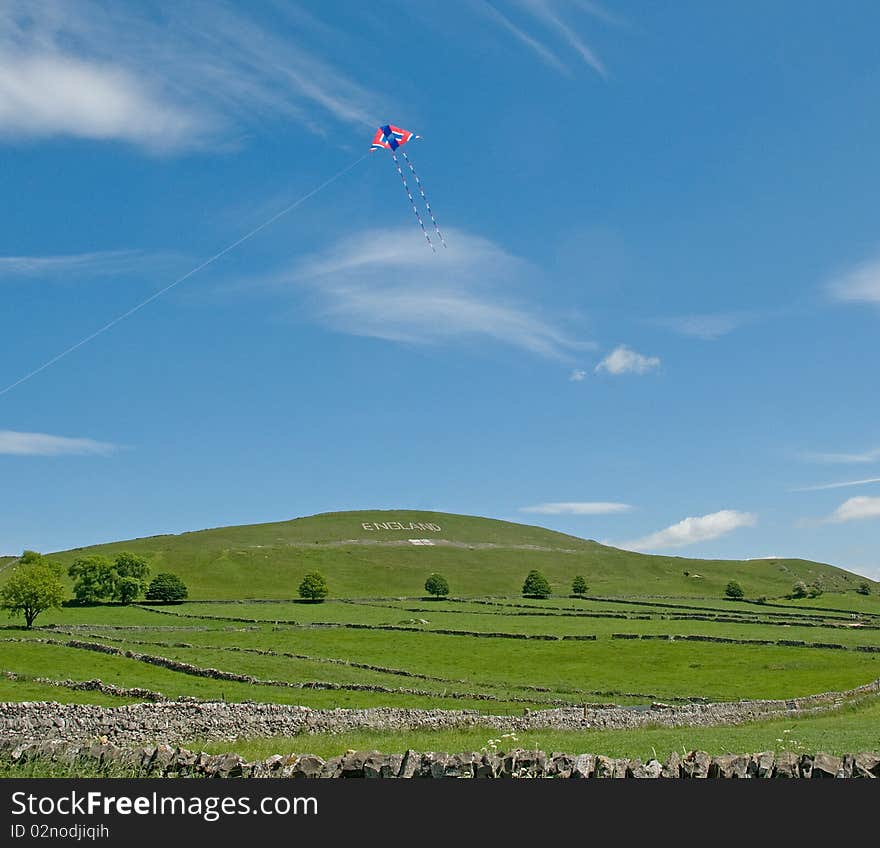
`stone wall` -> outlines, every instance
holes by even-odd
[[[343,732],[357,730],[431,730],[465,727],[477,727],[518,732],[540,729],[579,730],[589,728],[619,729],[652,726],[677,727],[727,725],[783,716],[795,717],[833,710],[845,703],[880,692],[880,680],[843,692],[830,692],[789,700],[757,700],[717,703],[692,703],[675,706],[656,703],[644,708],[608,707],[562,707],[532,711],[525,709],[521,715],[494,715],[472,710],[380,708],[360,709],[313,709],[293,705],[243,702],[233,703],[190,699],[109,707],[97,705],[44,702],[0,702],[0,741],[35,742],[54,739],[77,743],[100,737],[121,745],[163,742],[178,743],[193,739],[223,740],[244,737],[290,736],[304,732]]]
[[[836,756],[823,753],[797,754],[788,751],[711,757],[707,752],[693,751],[682,757],[673,752],[665,761],[616,758],[590,754],[578,755],[516,749],[505,753],[469,752],[454,754],[408,751],[402,755],[352,751],[326,760],[314,755],[274,755],[264,760],[248,761],[233,753],[212,755],[163,744],[137,748],[125,748],[101,741],[79,745],[60,740],[20,745],[0,742],[0,761],[21,765],[38,762],[55,764],[75,774],[79,768],[98,769],[109,775],[138,775],[158,777],[277,778],[300,778],[557,779],[630,778],[641,779],[761,779],[774,778],[819,779],[880,777],[880,754],[866,752]]]

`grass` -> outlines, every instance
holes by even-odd
[[[833,566],[799,560],[713,561],[648,555],[620,550],[545,529],[489,519],[441,513],[403,510],[330,513],[283,522],[213,529],[171,536],[157,536],[61,552],[53,556],[66,565],[81,555],[131,550],[149,558],[153,572],[176,571],[188,584],[191,598],[273,598],[293,596],[303,574],[314,569],[324,573],[335,597],[421,594],[426,576],[433,571],[443,572],[458,595],[517,594],[526,573],[535,567],[546,574],[556,592],[567,592],[575,575],[584,574],[594,595],[631,594],[635,586],[641,595],[720,598],[729,579],[740,581],[749,596],[781,597],[797,580],[822,581],[827,592],[852,593],[863,579]],[[361,524],[393,520],[430,523],[441,527],[441,531],[364,530]],[[416,547],[407,543],[409,536],[429,536],[452,544]],[[876,583],[872,609],[880,612]]]
[[[652,700],[786,698],[852,688],[880,677],[880,654],[853,650],[859,646],[880,646],[880,629],[854,625],[856,613],[866,625],[880,623],[880,592],[864,597],[853,591],[864,579],[831,566],[801,560],[703,561],[630,553],[536,527],[450,514],[399,511],[325,514],[304,519],[135,540],[56,554],[64,564],[83,554],[132,550],[148,557],[153,572],[172,569],[189,584],[191,602],[167,607],[73,606],[42,613],[33,632],[12,625],[0,629],[0,642],[0,671],[14,671],[21,679],[0,678],[0,700],[48,700],[115,705],[130,699],[36,683],[34,678],[100,680],[122,687],[141,687],[173,697],[300,704],[316,708],[407,707],[465,709],[508,715],[545,706],[551,701],[635,704]],[[794,743],[837,751],[879,747],[875,703],[822,717],[730,727],[541,733],[521,741],[529,746],[644,756],[649,749],[755,750]],[[403,747],[461,750],[481,747],[492,732],[481,731],[431,734],[359,734],[283,741],[285,745],[315,744],[317,753],[350,747],[399,750]],[[217,680],[151,665],[137,659],[33,641],[43,638],[79,639],[257,678],[257,683]],[[617,634],[835,643],[851,650],[643,639],[613,639]],[[311,569],[325,573],[333,596],[323,604],[305,604],[292,600],[301,575]],[[519,592],[524,574],[534,567],[546,573],[557,594],[544,600],[523,599]],[[422,599],[424,579],[432,570],[446,575],[457,598],[441,601]],[[386,520],[432,522],[442,531],[363,530],[362,523]],[[823,582],[823,596],[796,602],[783,598],[796,580]],[[752,596],[767,595],[767,605],[724,600],[723,588],[733,578]],[[567,594],[573,575],[584,574],[592,596],[572,599]],[[295,684],[325,682],[342,688],[320,689],[268,684],[272,681]],[[408,536],[440,538],[449,544],[411,546]],[[0,562],[0,584],[15,569]],[[490,638],[465,633],[554,638]],[[595,636],[595,641],[562,640],[562,636]],[[393,691],[360,691],[365,684]]]
[[[520,733],[514,747],[573,753],[587,752],[615,757],[666,758],[673,750],[681,754],[693,750],[703,750],[713,754],[790,750],[812,752],[822,751],[838,755],[863,751],[880,751],[880,701],[873,699],[857,706],[844,708],[832,715],[756,722],[739,726],[664,728],[656,727],[633,730],[531,731]],[[213,753],[233,751],[248,759],[263,759],[275,753],[311,753],[327,758],[352,750],[376,750],[388,753],[402,753],[406,750],[459,752],[481,750],[490,738],[499,737],[504,731],[500,729],[479,728],[428,732],[362,732],[339,734],[311,734],[265,739],[241,739],[234,742],[192,742],[185,746]]]

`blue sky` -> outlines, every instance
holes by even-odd
[[[354,508],[430,508],[531,522],[638,550],[710,557],[804,556],[880,577],[880,343],[880,238],[874,206],[880,193],[880,54],[875,50],[880,11],[873,3],[646,3],[576,0],[451,0],[445,3],[119,3],[10,1],[0,13],[0,156],[5,201],[0,209],[0,480],[0,552],[57,549],[107,540]],[[388,121],[423,135],[408,146],[449,246],[430,253],[387,153],[366,153],[376,125]],[[191,277],[32,377],[13,384],[180,278],[353,164],[351,170]]]

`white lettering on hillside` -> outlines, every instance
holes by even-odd
[[[389,521],[391,522],[363,522],[361,526],[364,530],[369,531],[387,530],[404,531],[419,530],[424,531],[441,532],[441,527],[433,523]]]

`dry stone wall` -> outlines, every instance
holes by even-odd
[[[355,779],[687,779],[759,779],[778,778],[797,779],[880,778],[880,754],[867,752],[837,756],[824,753],[763,752],[753,754],[712,756],[699,750],[681,756],[674,752],[663,762],[655,758],[643,763],[640,759],[612,758],[600,755],[553,753],[517,749],[502,753],[481,751],[453,754],[407,750],[404,754],[386,754],[375,751],[352,751],[329,759],[307,754],[274,755],[264,760],[248,761],[234,753],[213,755],[164,744],[141,747],[119,747],[103,740],[81,745],[58,740],[20,745],[0,741],[0,760],[19,766],[34,762],[53,763],[75,773],[80,768],[100,769],[108,774],[165,777]]]
[[[193,738],[219,740],[252,737],[289,736],[305,732],[337,733],[358,730],[432,730],[466,727],[479,727],[518,732],[542,729],[578,730],[588,728],[620,729],[653,726],[680,727],[736,724],[781,716],[802,716],[835,709],[844,703],[880,693],[880,680],[843,692],[830,692],[789,700],[757,700],[717,703],[692,703],[676,706],[654,703],[648,708],[604,707],[562,707],[532,711],[525,709],[522,715],[493,715],[473,710],[380,708],[360,709],[315,709],[283,704],[186,700],[107,707],[97,705],[44,702],[0,702],[0,742],[30,743],[54,739],[75,742],[101,737],[120,745],[162,742],[179,743]]]

